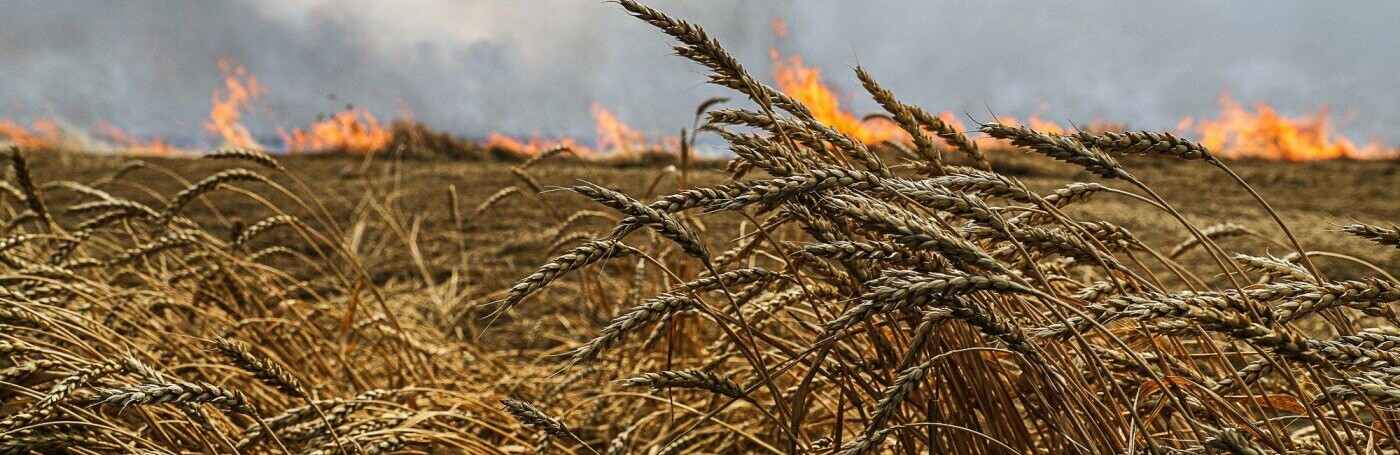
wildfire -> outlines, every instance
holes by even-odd
[[[1069,131],[1064,127],[1054,122],[1042,119],[1037,115],[1032,114],[1027,120],[1031,128],[1037,131],[1055,134],[1065,134]]]
[[[0,120],[0,135],[16,145],[29,148],[53,148],[61,144],[63,138],[62,129],[53,121],[42,119],[32,121],[31,127],[27,128],[16,122],[9,120]]]
[[[770,27],[774,33],[777,38],[786,38],[788,34],[788,31],[785,23],[782,19],[778,18],[774,18],[770,23]]]
[[[887,141],[905,141],[909,137],[895,125],[882,120],[864,121],[851,112],[842,108],[837,93],[822,81],[820,69],[805,66],[800,55],[781,56],[775,50],[770,53],[774,58],[773,73],[779,89],[808,107],[816,119],[862,142],[871,144]]]
[[[30,128],[12,120],[0,120],[0,141],[28,148],[84,148],[96,150],[117,150],[138,154],[166,154],[177,149],[160,139],[145,141],[105,121],[98,121],[85,131],[66,126],[52,120],[41,118],[33,121]]]
[[[801,55],[782,56],[776,49],[770,49],[770,56],[773,60],[773,73],[778,87],[785,93],[806,105],[816,119],[867,144],[872,144],[889,141],[906,142],[910,140],[908,134],[896,125],[884,120],[865,121],[840,106],[838,92],[823,82],[820,69],[804,65]],[[1038,131],[1059,134],[1064,134],[1070,130],[1054,122],[1042,119],[1038,114],[1031,114],[1025,123]],[[951,112],[944,112],[938,115],[943,121],[960,131],[969,131]],[[787,37],[788,29],[782,20],[774,19],[770,25],[777,38]],[[1012,117],[998,117],[999,122],[1021,126],[1022,122]],[[1000,141],[980,137],[979,141],[985,146],[999,145]],[[1048,105],[1042,103],[1040,111],[1048,110]]]
[[[126,151],[141,154],[168,154],[177,151],[178,149],[159,138],[148,141],[143,141],[135,135],[105,121],[99,121],[90,128],[90,134],[95,137],[110,142]]]
[[[1312,116],[1299,118],[1289,118],[1278,113],[1270,106],[1261,102],[1256,104],[1253,113],[1226,93],[1218,98],[1222,111],[1219,119],[1198,121],[1188,116],[1177,124],[1178,129],[1197,137],[1201,143],[1222,156],[1236,158],[1247,157],[1291,161],[1303,161],[1341,158],[1360,159],[1396,158],[1400,153],[1379,140],[1360,146],[1333,130],[1328,109],[1324,107]]]
[[[381,126],[377,119],[367,110],[350,108],[327,119],[317,122],[305,130],[296,127],[288,133],[281,127],[279,131],[289,152],[331,150],[362,154],[382,150],[390,141],[393,133]]]
[[[392,141],[393,132],[366,109],[348,108],[304,129],[279,127],[278,131],[288,152],[319,151],[336,151],[350,153],[370,153],[384,149]],[[483,146],[502,149],[522,154],[534,154],[549,148],[566,146],[581,154],[612,152],[632,153],[666,148],[666,143],[655,143],[621,121],[605,107],[595,103],[590,109],[597,127],[598,140],[595,148],[589,148],[570,138],[551,140],[536,137],[523,141],[498,133],[491,133]],[[258,147],[257,141],[241,121],[242,116],[256,99],[266,93],[266,89],[258,82],[256,75],[226,60],[220,60],[220,67],[225,77],[223,91],[214,91],[207,129],[228,144],[243,147]]]
[[[258,81],[257,76],[249,72],[243,67],[220,58],[219,65],[224,75],[224,94],[216,89],[211,95],[211,109],[205,127],[209,132],[216,135],[229,145],[248,148],[261,148],[250,132],[240,121],[243,114],[250,106],[252,101],[262,96],[267,91]]]
[[[562,147],[569,148],[577,154],[585,155],[592,153],[590,148],[581,145],[572,138],[556,139],[543,139],[536,135],[524,141],[502,134],[494,132],[489,134],[485,147],[506,150],[522,155],[534,155],[551,148]]]
[[[600,104],[594,103],[590,109],[596,124],[598,139],[597,150],[620,151],[624,153],[630,153],[655,148],[641,133],[637,132],[621,121],[615,115]]]
[[[806,105],[816,119],[867,144],[872,144],[887,141],[908,141],[908,135],[896,125],[882,120],[864,121],[851,112],[842,108],[838,94],[822,80],[821,69],[804,65],[801,55],[782,56],[777,49],[773,47],[770,51],[770,57],[773,61],[773,75],[778,88],[783,92]],[[784,21],[776,18],[769,24],[778,39],[787,37],[788,29]]]
[[[1183,136],[1196,139],[1222,157],[1299,161],[1330,159],[1400,159],[1400,151],[1378,140],[1359,145],[1336,131],[1326,107],[1307,117],[1286,117],[1262,101],[1249,108],[1224,93],[1219,98],[1221,113],[1214,119],[1183,118],[1176,127]],[[808,107],[816,119],[864,143],[907,142],[911,139],[898,125],[881,118],[865,120],[841,105],[842,95],[823,81],[821,69],[805,65],[801,55],[782,56],[775,47],[770,49],[773,76],[779,89]],[[494,132],[476,146],[532,155],[554,147],[568,147],[580,155],[628,154],[680,148],[676,137],[647,138],[602,105],[594,102],[589,109],[596,126],[597,141],[590,146],[575,138],[544,138],[538,135],[521,139]],[[394,126],[382,123],[366,109],[351,107],[303,128],[276,128],[287,152],[324,151],[363,154],[385,150],[395,138]],[[32,148],[93,147],[139,153],[168,153],[178,150],[162,139],[144,140],[110,123],[101,120],[86,130],[69,128],[55,120],[41,118],[25,124],[12,120],[0,120],[0,141]],[[267,91],[254,73],[229,60],[221,59],[222,86],[212,91],[210,112],[203,128],[223,144],[239,147],[262,148],[250,130],[242,122],[244,116]],[[996,121],[1012,125],[1026,125],[1043,133],[1068,134],[1081,129],[1092,132],[1124,130],[1124,125],[1098,120],[1068,127],[1040,116],[1050,108],[1043,102],[1037,111],[1022,120],[998,114]],[[959,117],[945,110],[937,117],[958,131],[970,131]],[[1006,144],[974,133],[973,138],[986,149],[999,148]],[[770,26],[778,40],[788,36],[786,23],[775,18]]]
[[[1279,114],[1267,104],[1259,103],[1250,111],[1224,93],[1220,99],[1222,111],[1219,119],[1198,121],[1188,116],[1176,125],[1185,136],[1197,138],[1201,143],[1222,156],[1235,158],[1246,157],[1293,161],[1332,159],[1336,158],[1369,159],[1400,158],[1400,151],[1380,141],[1359,145],[1333,130],[1326,107],[1309,117],[1291,118]],[[840,131],[869,144],[887,141],[908,141],[908,135],[888,122],[869,122],[860,120],[855,114],[841,108],[837,92],[823,83],[819,69],[805,66],[800,55],[783,56],[775,49],[770,49],[775,80],[781,90],[809,107],[817,119]],[[998,122],[1013,125],[1026,125],[1040,132],[1066,135],[1077,130],[1042,118],[1038,115],[1049,107],[1043,102],[1037,113],[1028,116],[1024,122],[1013,117],[998,116]],[[1122,130],[1124,125],[1098,120],[1080,126],[1090,132]],[[774,35],[780,39],[787,36],[788,30],[783,20],[774,19],[771,24]],[[938,117],[960,131],[968,131],[955,116],[945,111]],[[1000,141],[980,136],[977,141],[985,147],[1003,145]]]
[[[616,115],[600,104],[594,103],[589,107],[595,123],[598,138],[595,147],[587,147],[574,138],[544,139],[537,135],[523,141],[504,134],[494,132],[490,134],[484,145],[489,148],[503,149],[522,155],[534,155],[542,151],[557,147],[567,147],[577,154],[583,156],[618,153],[633,154],[646,151],[663,150],[674,150],[678,148],[678,139],[666,136],[659,141],[652,141],[620,120]]]

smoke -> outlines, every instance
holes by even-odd
[[[146,0],[112,2],[23,0],[0,3],[0,118],[54,117],[84,127],[102,119],[142,135],[200,137],[211,91],[220,86],[219,58],[232,59],[254,72],[269,92],[244,119],[257,135],[274,135],[276,125],[301,125],[353,103],[385,118],[408,112],[433,126],[473,136],[496,130],[515,135],[592,136],[591,103],[606,105],[624,121],[649,134],[674,134],[689,123],[696,103],[728,93],[705,84],[701,69],[670,54],[669,40],[658,31],[626,15],[616,4],[589,0],[418,0],[414,1],[248,0],[197,2]],[[654,6],[704,27],[759,77],[770,78],[768,48],[803,55],[807,64],[824,68],[826,79],[849,94],[858,113],[875,108],[862,97],[850,69],[862,64],[901,98],[936,111],[946,109],[984,119],[993,113],[1020,116],[1034,113],[1053,121],[1114,120],[1139,128],[1171,129],[1182,116],[1209,116],[1218,111],[1216,96],[1227,90],[1243,101],[1266,100],[1285,114],[1300,115],[1327,104],[1348,121],[1346,131],[1399,143],[1400,52],[1395,51],[1388,18],[1400,17],[1400,3],[1380,2],[1345,7],[1304,1],[1049,2],[771,1],[720,0],[703,2],[655,1]],[[789,37],[778,42],[768,26],[773,17],[786,21]]]

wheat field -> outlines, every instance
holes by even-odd
[[[15,453],[471,453],[673,454],[686,453],[1075,453],[1392,453],[1400,451],[1400,322],[1393,307],[1400,301],[1399,163],[1334,161],[1299,164],[1220,160],[1198,143],[1159,132],[1051,134],[997,123],[977,124],[978,132],[1005,141],[1007,150],[986,150],[920,107],[904,103],[862,68],[854,76],[912,139],[910,145],[866,145],[816,120],[802,103],[757,81],[700,28],[630,0],[620,7],[676,40],[676,53],[700,65],[750,107],[701,106],[702,132],[722,138],[734,159],[663,164],[587,161],[556,150],[518,161],[446,162],[396,156],[278,157],[254,150],[224,149],[198,159],[133,159],[11,148],[0,199],[0,454]]]

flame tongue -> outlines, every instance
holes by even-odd
[[[578,154],[588,154],[593,152],[588,147],[582,146],[570,138],[555,140],[543,139],[535,135],[525,142],[500,133],[492,132],[484,145],[489,148],[500,149],[523,155],[534,155],[551,148],[558,147],[566,147]]]
[[[620,120],[615,114],[600,104],[594,103],[589,107],[595,123],[598,139],[595,147],[582,146],[582,142],[572,138],[552,139],[543,139],[537,135],[523,141],[497,132],[490,133],[484,145],[489,148],[501,149],[524,155],[534,155],[551,148],[566,147],[578,155],[598,155],[604,153],[616,153],[633,154],[647,151],[676,149],[678,144],[676,138],[666,137],[659,141],[652,141]]]
[[[842,108],[837,93],[822,81],[820,69],[805,66],[800,55],[782,56],[773,49],[773,73],[778,87],[785,93],[807,106],[816,119],[864,143],[871,144],[887,141],[908,141],[908,135],[894,124],[884,121],[862,121],[853,113]]]
[[[91,135],[111,142],[128,151],[144,154],[168,154],[178,151],[175,147],[167,143],[163,139],[157,138],[150,141],[143,141],[135,135],[105,121],[99,121],[90,128]]]
[[[625,153],[631,153],[658,148],[646,140],[644,136],[619,120],[613,113],[598,103],[593,103],[590,109],[596,123],[598,138],[597,150],[613,150]]]
[[[0,120],[0,137],[6,138],[19,146],[34,148],[50,148],[59,146],[62,142],[62,131],[55,122],[43,119],[37,119],[32,122],[30,129],[16,122],[9,120]]]
[[[1329,109],[1323,108],[1310,117],[1289,118],[1277,113],[1273,108],[1263,102],[1255,104],[1255,111],[1251,112],[1227,94],[1222,94],[1219,99],[1222,111],[1220,119],[1196,121],[1189,117],[1178,123],[1178,129],[1196,134],[1201,143],[1222,156],[1236,158],[1244,157],[1291,161],[1303,161],[1342,158],[1359,159],[1395,158],[1398,153],[1379,140],[1360,147],[1334,131],[1329,120]]]
[[[211,109],[205,127],[209,132],[216,135],[229,145],[248,148],[261,148],[248,129],[240,121],[244,111],[250,107],[252,101],[262,96],[265,92],[265,88],[259,84],[256,75],[249,72],[243,67],[221,58],[219,65],[224,75],[224,94],[216,89],[211,95]]]
[[[1185,137],[1193,137],[1221,157],[1300,161],[1342,158],[1355,159],[1400,159],[1400,151],[1378,140],[1360,146],[1335,130],[1325,107],[1311,116],[1290,118],[1259,102],[1250,110],[1226,94],[1220,95],[1221,115],[1216,119],[1183,118],[1176,127]],[[839,92],[826,85],[818,68],[806,66],[800,55],[781,56],[775,48],[770,50],[776,84],[781,90],[807,106],[817,120],[864,143],[909,142],[911,137],[894,123],[881,118],[864,120],[842,106]],[[347,153],[372,153],[386,149],[394,138],[393,128],[383,125],[368,110],[350,107],[304,128],[276,128],[288,151],[331,151]],[[679,150],[678,138],[666,136],[654,141],[626,124],[604,106],[594,103],[589,107],[596,126],[597,142],[592,148],[573,138],[543,139],[537,135],[525,140],[494,132],[480,146],[529,155],[563,145],[582,155],[618,152],[633,154],[650,150]],[[31,148],[113,146],[140,153],[163,153],[177,150],[160,139],[145,141],[109,123],[99,121],[86,131],[68,129],[52,120],[41,118],[27,126],[11,120],[0,120],[0,140]],[[228,60],[219,60],[224,84],[210,94],[211,108],[204,128],[222,143],[236,147],[263,148],[241,119],[267,91],[255,74]],[[1000,115],[996,120],[1009,125],[1025,125],[1044,133],[1066,134],[1077,131],[1039,117],[1050,107],[1044,104],[1024,121]],[[1097,121],[1089,123],[1084,129],[1091,132],[1124,130],[1123,125]],[[958,131],[969,131],[959,119],[948,111],[937,116]],[[989,137],[974,137],[983,148],[1001,148],[1007,145]],[[789,33],[783,21],[774,19],[771,27],[780,39]]]
[[[317,122],[306,130],[295,128],[289,133],[279,127],[279,131],[289,152],[330,150],[361,154],[382,150],[389,144],[392,135],[389,130],[381,126],[377,119],[366,110],[350,108],[327,119]]]

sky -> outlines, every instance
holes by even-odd
[[[434,127],[474,137],[493,132],[591,137],[595,128],[588,108],[598,102],[647,135],[672,134],[690,123],[696,104],[728,92],[705,84],[702,69],[670,53],[670,38],[624,13],[619,4],[594,0],[242,0],[188,2],[181,0],[13,0],[0,3],[0,119],[56,118],[76,126],[105,121],[144,136],[202,137],[212,91],[220,86],[219,58],[232,59],[256,74],[267,92],[245,119],[256,135],[275,136],[277,125],[301,126],[353,103],[384,119],[408,114]],[[760,78],[771,81],[769,48],[804,56],[859,114],[875,110],[852,73],[858,63],[901,98],[935,112],[949,110],[985,120],[992,113],[1022,117],[1033,113],[1058,123],[1112,120],[1137,128],[1171,130],[1182,116],[1210,117],[1219,111],[1217,96],[1226,91],[1243,102],[1266,101],[1285,114],[1302,115],[1328,105],[1353,137],[1400,143],[1400,47],[1395,45],[1393,20],[1400,16],[1400,2],[1351,2],[1344,5],[1306,1],[979,1],[655,0],[648,4],[705,28]],[[788,37],[778,41],[769,25],[775,17],[787,23]]]

